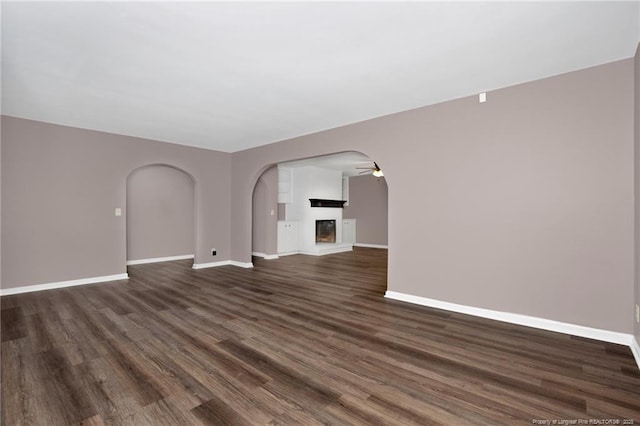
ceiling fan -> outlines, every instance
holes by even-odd
[[[375,161],[374,163],[373,161],[373,167],[358,167],[355,169],[366,169],[358,174],[364,174],[371,173],[376,177],[383,177],[384,175],[382,171]]]

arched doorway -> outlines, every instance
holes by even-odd
[[[278,195],[278,170],[276,166],[272,166],[265,171],[258,179],[255,185],[252,197],[252,256],[261,257],[267,259],[273,259],[278,257],[277,251],[277,247]]]
[[[185,171],[169,165],[155,164],[138,168],[131,172],[127,179],[127,196],[126,227],[127,265],[193,258],[195,249],[195,183],[193,177]]]
[[[366,155],[356,152],[344,152],[271,165],[258,177],[254,186],[252,200],[252,255],[268,259],[297,254],[321,256],[352,251],[352,247],[380,250],[380,256],[372,255],[371,259],[380,259],[386,275],[388,240],[388,187],[381,170],[375,170],[376,164]],[[326,208],[315,206],[310,199],[321,199],[345,202],[343,208]],[[318,237],[318,230],[328,224],[331,235]],[[276,235],[271,240],[264,235]],[[264,241],[272,241],[268,246]]]

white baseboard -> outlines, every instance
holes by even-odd
[[[385,297],[392,299],[411,303],[490,319],[551,331],[598,340],[608,342],[625,345],[630,347],[640,369],[640,349],[634,336],[629,334],[599,329],[541,318],[517,314],[491,310],[462,305],[391,291],[386,291]]]
[[[187,255],[183,255],[164,257],[155,258],[151,258],[135,260],[131,260],[127,261],[126,265],[134,265],[163,262],[179,260],[190,259],[194,258],[194,254],[189,254]]]
[[[194,263],[192,267],[194,269],[202,269],[206,268],[223,266],[230,265],[230,261],[219,261],[217,262],[202,263],[200,264]]]
[[[129,278],[127,273],[103,276],[56,282],[10,288],[0,289],[0,296],[7,296],[17,294],[61,288],[106,282],[111,281],[124,280]]]
[[[354,243],[353,245],[356,247],[371,248],[384,249],[388,249],[388,245],[369,244],[363,243]]]
[[[632,335],[632,341],[630,345],[630,347],[635,359],[638,366],[640,369],[640,346],[636,337]]]
[[[230,265],[244,268],[253,268],[254,266],[252,262],[243,262],[233,261],[229,261],[229,263]]]
[[[277,255],[269,255],[264,253],[258,252],[252,252],[252,256],[260,257],[263,258],[267,260],[277,259],[280,257]]]
[[[246,268],[253,268],[253,262],[240,262],[229,260],[225,261],[222,261],[206,263],[199,264],[193,263],[193,269],[201,269],[215,267],[232,265],[233,266],[241,267]]]
[[[294,251],[290,252],[286,252],[278,253],[278,256],[281,257],[294,255],[298,254],[302,254],[301,253],[300,251]]]

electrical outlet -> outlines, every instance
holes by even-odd
[[[635,312],[636,322],[639,323],[640,323],[640,305],[636,304],[635,307]]]
[[[212,249],[211,250],[211,254],[212,256],[216,256],[217,252],[215,248],[214,248]]]

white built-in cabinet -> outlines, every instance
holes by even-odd
[[[278,203],[292,203],[293,185],[293,181],[292,170],[284,168],[278,167]]]
[[[282,254],[295,253],[299,251],[299,225],[297,221],[278,221],[277,232],[277,248],[278,254]]]
[[[342,243],[352,244],[356,244],[356,219],[343,219],[342,224]]]

